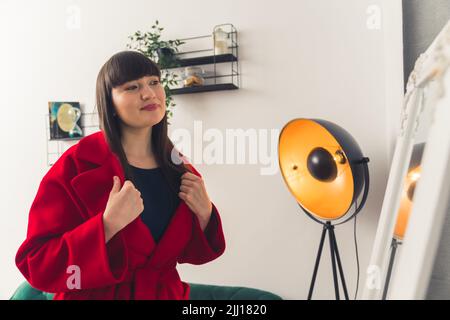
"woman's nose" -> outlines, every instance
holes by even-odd
[[[145,100],[149,98],[154,98],[156,95],[155,90],[150,87],[149,85],[145,85],[142,90],[141,93],[142,99]]]

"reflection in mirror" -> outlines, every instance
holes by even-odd
[[[397,250],[400,251],[399,246],[402,244],[410,215],[413,201],[415,188],[419,181],[421,168],[421,162],[425,143],[420,143],[414,145],[410,162],[408,167],[408,171],[404,181],[396,223],[390,249],[390,255],[389,262],[383,293],[382,300],[386,299],[388,291],[390,279],[396,256]]]
[[[415,191],[420,178],[422,157],[426,143],[433,116],[434,108],[436,101],[436,91],[437,89],[435,81],[431,81],[420,93],[420,112],[416,121],[413,139],[413,148],[407,171],[404,179],[396,217],[396,222],[390,248],[389,259],[383,290],[382,299],[384,300],[387,298],[390,280],[395,263],[395,259],[396,255],[401,255],[401,249],[400,245],[403,243],[413,205]]]

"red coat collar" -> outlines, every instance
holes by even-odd
[[[78,159],[91,162],[100,165],[104,163],[113,153],[110,148],[106,140],[106,137],[103,131],[98,131],[83,138],[78,142],[78,146],[76,150],[75,155]]]

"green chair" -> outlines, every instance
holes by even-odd
[[[244,287],[226,286],[221,286],[200,284],[190,283],[191,290],[190,291],[190,300],[282,300],[282,298],[272,293],[262,290]],[[53,300],[53,294],[44,292],[34,288],[26,281],[18,287],[10,299],[11,300]]]

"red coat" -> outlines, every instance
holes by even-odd
[[[105,139],[103,132],[99,131],[83,138],[63,154],[43,178],[29,213],[27,237],[16,254],[16,265],[32,286],[46,292],[56,293],[53,299],[189,299],[189,285],[181,280],[176,269],[177,263],[203,264],[218,258],[225,251],[225,243],[220,216],[214,204],[210,222],[203,232],[197,218],[182,199],[160,241],[156,244],[149,229],[139,217],[118,233],[106,244],[102,217],[113,183],[113,176],[117,175],[124,184],[124,172],[116,155],[112,153]],[[66,282],[75,272],[69,266],[79,266],[81,289],[70,289]],[[192,166],[193,174],[200,175]]]

